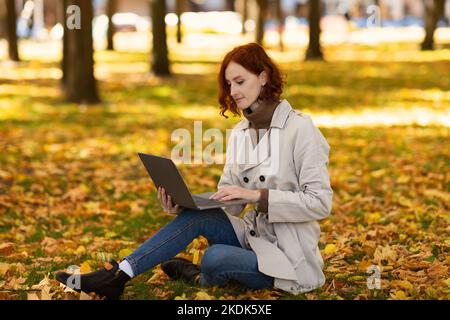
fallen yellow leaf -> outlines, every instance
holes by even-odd
[[[80,273],[83,274],[88,273],[92,271],[91,267],[88,261],[83,262],[80,266]]]
[[[110,232],[106,232],[105,235],[106,238],[113,238],[118,236],[118,234],[112,231],[108,231]]]
[[[197,292],[195,297],[194,300],[214,300],[215,298],[210,296],[210,295],[205,292],[201,291],[199,292]]]
[[[193,258],[192,263],[198,265],[200,261],[200,252],[199,250],[195,250],[193,256]]]
[[[75,254],[80,255],[84,254],[85,252],[86,254],[86,248],[82,245],[81,245],[75,250]]]
[[[349,278],[348,279],[348,280],[353,281],[357,281],[366,280],[367,278],[363,276],[353,276]]]
[[[402,175],[397,178],[397,183],[401,184],[405,184],[409,182],[410,180],[410,176]]]
[[[373,262],[376,264],[380,264],[384,260],[390,263],[394,263],[397,259],[398,257],[397,253],[392,246],[387,245],[385,246],[378,246],[375,251],[374,253],[374,257]]]
[[[413,286],[409,281],[405,280],[395,280],[391,282],[392,285],[397,286],[403,289],[408,290],[412,290],[413,288]]]
[[[367,221],[369,224],[373,224],[374,223],[379,222],[380,218],[381,218],[381,214],[378,212],[373,212],[375,213],[371,213],[367,215]]]
[[[133,252],[133,250],[126,248],[120,250],[118,255],[120,260],[121,260],[125,257],[129,255]]]
[[[184,292],[181,296],[177,296],[173,299],[176,300],[187,300],[186,294]]]
[[[323,251],[324,254],[329,254],[334,253],[337,249],[335,245],[333,244],[327,244]]]
[[[372,262],[368,260],[362,260],[358,265],[358,271],[365,272],[366,272],[367,268],[372,265]]]
[[[0,265],[0,275],[3,276],[7,273],[10,268],[10,265],[6,263],[1,262]]]
[[[434,198],[436,198],[442,201],[447,203],[450,202],[450,193],[445,192],[440,190],[434,189],[428,189],[430,190],[425,190],[424,193],[427,197]]]
[[[404,291],[400,290],[396,291],[394,293],[390,293],[390,296],[393,298],[391,299],[398,300],[407,300],[409,299],[406,295]]]
[[[81,292],[80,295],[80,300],[92,300],[92,297],[89,295],[83,292]]]
[[[412,208],[413,206],[411,199],[405,198],[407,197],[400,196],[397,202],[401,205],[405,207]]]
[[[40,300],[40,299],[37,294],[38,293],[30,292],[28,293],[27,294],[27,300]]]
[[[372,177],[377,178],[382,177],[384,174],[385,176],[386,170],[384,169],[381,169],[373,171],[372,170],[371,175]]]

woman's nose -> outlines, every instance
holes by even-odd
[[[230,90],[230,94],[234,99],[235,94],[236,96],[237,91],[235,86],[233,85],[231,85]]]

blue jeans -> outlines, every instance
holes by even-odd
[[[208,240],[209,246],[202,259],[200,267],[200,284],[204,286],[224,286],[231,280],[236,281],[252,289],[258,289],[272,287],[274,282],[273,278],[258,271],[258,264],[256,254],[252,251],[241,247],[234,230],[227,216],[223,210],[219,208],[200,211],[198,210],[186,209],[173,220],[148,239],[131,254],[124,258],[129,262],[136,276],[173,257],[183,250],[195,238],[202,236]]]

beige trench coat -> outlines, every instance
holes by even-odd
[[[259,271],[275,278],[274,287],[295,294],[310,291],[323,285],[326,281],[322,271],[323,261],[318,246],[320,231],[318,220],[326,218],[331,212],[333,191],[330,186],[330,181],[327,168],[328,164],[329,146],[323,135],[315,126],[310,117],[293,109],[287,101],[283,100],[277,107],[273,115],[270,127],[255,147],[256,139],[250,132],[248,120],[244,118],[233,129],[228,139],[225,167],[217,188],[229,185],[236,185],[250,189],[269,188],[268,205],[268,213],[263,213],[252,210],[240,219],[240,214],[246,206],[242,205],[223,208],[230,220],[242,246],[255,252],[257,257]]]

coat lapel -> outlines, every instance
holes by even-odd
[[[251,137],[250,129],[246,129],[241,136],[242,137],[238,144],[238,162],[241,166],[241,171],[246,171],[259,165],[269,157],[270,153],[270,130],[267,131],[256,145],[256,146],[253,145]]]
[[[280,136],[278,135],[271,135],[273,129],[279,130],[279,128],[283,128],[285,124],[289,114],[293,109],[287,101],[283,100],[276,109],[273,115],[270,126],[258,143],[254,146],[252,142],[250,129],[248,120],[244,119],[237,125],[237,162],[241,171],[243,172],[251,169],[261,164],[270,156],[271,148],[275,144],[280,142],[278,141],[272,141]]]

